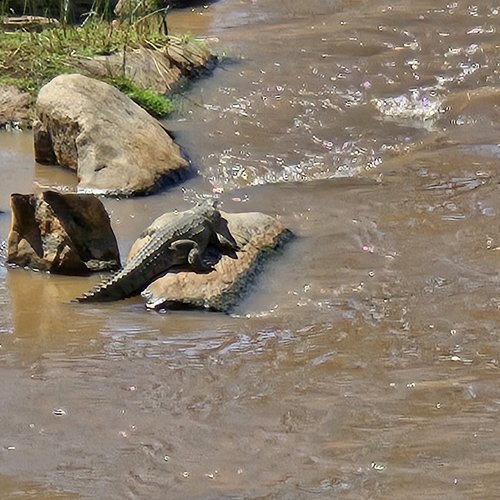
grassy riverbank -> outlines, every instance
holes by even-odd
[[[36,31],[26,31],[22,30],[10,31],[6,29],[0,30],[0,85],[13,85],[35,96],[42,85],[59,74],[74,72],[78,59],[110,54],[119,51],[129,50],[146,44],[160,46],[168,44],[169,39],[157,30],[140,30],[133,25],[118,26],[101,20],[90,20],[82,26],[66,25],[62,23]],[[127,77],[123,71],[123,75],[113,75],[109,78],[101,77],[113,84],[153,114],[157,116],[164,116],[173,110],[173,106],[169,99],[149,89],[143,88]]]

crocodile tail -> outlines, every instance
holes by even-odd
[[[121,300],[126,298],[131,295],[124,294],[121,290],[118,290],[116,286],[114,287],[105,286],[102,288],[97,287],[85,293],[81,296],[74,299],[78,302],[100,302]]]
[[[110,279],[103,282],[93,288],[81,296],[74,299],[79,302],[98,302],[122,300],[137,294],[140,290],[137,289],[137,286],[133,286],[133,280],[129,279],[121,273],[118,273]]]

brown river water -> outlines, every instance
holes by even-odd
[[[192,84],[179,103],[180,112],[167,122],[200,174],[184,184],[154,196],[129,200],[105,200],[124,256],[136,236],[155,217],[168,210],[185,208],[197,197],[218,193],[227,211],[261,211],[277,217],[298,236],[280,255],[270,260],[252,290],[230,314],[179,311],[163,314],[147,311],[139,298],[108,304],[73,304],[68,302],[98,279],[53,276],[0,267],[0,498],[196,499],[423,498],[498,498],[500,494],[500,173],[500,4],[491,1],[435,0],[223,0],[170,14],[170,29],[206,35],[225,59],[212,76]],[[34,165],[30,133],[3,132],[0,136],[0,241],[8,237],[10,194],[52,186],[71,188],[75,180],[64,170]]]

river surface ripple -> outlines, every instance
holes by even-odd
[[[137,235],[156,216],[204,194],[219,193],[226,211],[262,211],[278,217],[298,235],[282,255],[270,261],[253,290],[230,315],[190,312],[148,313],[139,298],[110,304],[72,305],[68,300],[84,291],[96,278],[73,278],[0,268],[0,488],[5,498],[205,498],[496,498],[500,493],[500,385],[499,294],[500,233],[499,214],[500,111],[499,58],[500,5],[488,1],[224,0],[169,15],[170,29],[206,35],[225,59],[213,75],[194,84],[180,101],[180,112],[167,122],[200,174],[178,188],[147,198],[106,202],[124,255]],[[63,170],[34,165],[30,133],[1,133],[0,241],[9,233],[9,194],[52,186],[74,187],[74,178]]]

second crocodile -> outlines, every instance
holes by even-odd
[[[221,214],[213,204],[205,202],[197,205],[193,209],[182,212],[170,222],[143,236],[151,236],[150,240],[131,258],[124,268],[76,300],[80,302],[91,302],[121,300],[137,294],[143,290],[156,278],[174,266],[189,265],[196,271],[208,271],[213,269],[204,265],[201,257],[209,244],[213,244],[224,250],[233,252],[238,249],[236,243],[220,232]]]

